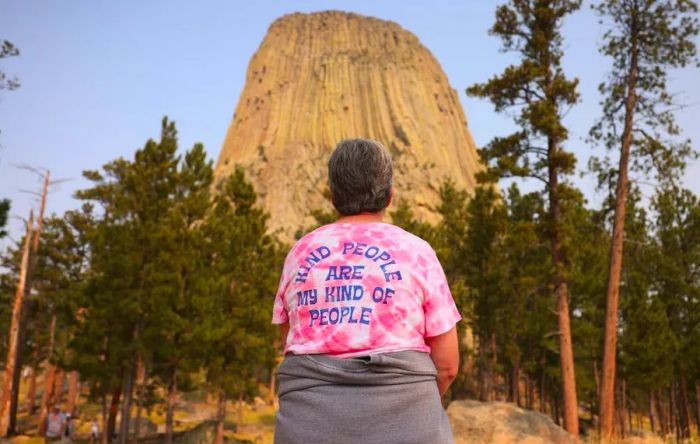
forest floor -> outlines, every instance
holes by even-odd
[[[260,398],[256,398],[256,402],[248,403],[228,402],[225,422],[226,436],[258,444],[272,444],[274,432],[274,418],[276,407],[265,402]],[[174,414],[174,428],[175,432],[187,431],[208,420],[214,420],[216,416],[216,400],[210,396],[203,389],[181,394]],[[72,442],[80,444],[89,442],[89,436],[92,418],[97,418],[102,429],[101,405],[87,401],[83,396],[78,407],[79,412],[76,418],[76,439]],[[21,434],[9,440],[10,443],[35,444],[44,443],[43,438],[38,437],[37,423],[38,415],[29,416],[26,411],[24,397],[21,395],[17,423],[17,427]],[[143,410],[141,416],[155,425],[160,433],[165,432],[165,410],[160,408],[154,408],[149,411]],[[136,412],[135,407],[132,411],[132,421]],[[241,420],[237,432],[236,424]]]
[[[228,402],[225,422],[226,436],[255,444],[272,444],[273,440],[276,406],[262,401],[268,398],[267,387],[260,386],[260,397],[251,403]],[[187,431],[206,421],[213,420],[216,415],[216,399],[208,395],[205,390],[195,390],[181,394],[175,410],[174,423],[175,432]],[[24,389],[20,393],[20,407],[18,417],[18,429],[22,434],[11,439],[9,443],[40,444],[44,442],[42,438],[38,437],[37,428],[38,415],[27,415]],[[79,444],[88,443],[92,418],[97,418],[101,429],[101,405],[87,401],[86,396],[82,396],[79,405],[79,413],[76,419],[76,439],[72,442]],[[159,433],[163,433],[165,429],[165,412],[163,408],[156,407],[150,410],[143,409],[142,416],[156,426]],[[674,441],[664,441],[654,435],[643,438],[633,438],[618,444],[657,444],[670,443]],[[586,444],[599,444],[598,440],[593,437],[582,440]],[[695,436],[690,442],[700,443]],[[136,414],[135,406],[132,412],[132,419]],[[26,384],[22,384],[22,389],[26,388]],[[236,431],[236,423],[240,424]],[[8,441],[0,440],[0,443]]]

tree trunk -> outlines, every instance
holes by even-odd
[[[53,396],[51,404],[56,406],[60,406],[63,398],[63,393],[65,372],[62,368],[57,368],[54,383]]]
[[[20,376],[22,368],[22,359],[24,347],[26,339],[27,321],[27,304],[23,303],[20,308],[14,364],[12,371],[12,386],[10,394],[8,434],[15,434],[17,412],[19,400],[19,396]],[[33,231],[33,233],[27,232],[27,236],[31,239],[31,249],[30,249],[25,274],[22,300],[29,301],[31,290],[34,269],[38,253],[40,237],[42,229],[50,176],[50,171],[47,170],[43,176],[44,181],[36,227]]]
[[[510,392],[511,402],[515,403],[518,407],[522,407],[521,405],[520,392],[520,364],[518,359],[513,364],[513,368],[511,369],[510,384]]]
[[[548,182],[550,221],[550,244],[552,260],[554,271],[554,290],[557,300],[557,310],[558,320],[563,403],[563,420],[565,429],[577,439],[579,434],[578,419],[578,407],[576,387],[573,346],[570,322],[569,303],[569,291],[565,276],[565,266],[566,260],[560,237],[561,211],[559,199],[558,167],[559,143],[555,138],[550,136],[548,140]]]
[[[688,439],[690,436],[690,405],[687,390],[687,383],[684,374],[681,372],[679,376],[678,385],[678,398],[677,396],[678,404],[679,428],[679,435],[680,439]]]
[[[133,389],[133,383],[135,376],[135,358],[132,358],[123,381],[123,397],[120,426],[118,436],[118,444],[127,444],[128,442],[129,427]]]
[[[479,334],[479,344],[478,348],[479,356],[479,401],[486,402],[490,401],[489,396],[491,392],[491,381],[488,369],[488,364],[487,351],[488,343],[484,334]]]
[[[69,380],[67,400],[66,407],[66,411],[74,415],[75,415],[79,396],[79,376],[78,372],[74,370],[69,373]]]
[[[599,400],[600,394],[600,373],[598,367],[596,358],[595,357],[592,361],[594,379],[595,387],[596,398],[598,398]],[[590,413],[593,414],[593,412]]]
[[[540,376],[538,391],[539,393],[539,400],[538,404],[540,412],[544,414],[546,414],[546,402],[545,395],[544,380],[544,376],[542,373]]]
[[[576,388],[573,348],[570,325],[569,310],[569,301],[568,286],[563,280],[563,275],[559,286],[558,295],[558,309],[560,336],[560,346],[562,379],[563,403],[563,415],[564,429],[577,438],[579,433],[578,416],[578,405]]]
[[[34,414],[36,410],[36,396],[37,374],[37,370],[36,366],[31,368],[31,373],[27,397],[27,411],[30,416]]]
[[[697,380],[695,383],[696,408],[696,423],[698,432],[698,436],[700,436],[700,380]]]
[[[119,408],[122,389],[118,384],[114,387],[112,395],[109,412],[109,418],[108,416],[107,427],[103,431],[107,437],[107,442],[112,442],[112,438],[114,437],[116,429],[116,421]]]
[[[624,126],[622,137],[616,190],[615,211],[613,226],[612,242],[609,255],[609,263],[606,311],[604,334],[602,380],[599,404],[600,430],[601,435],[604,439],[613,437],[614,393],[614,386],[616,366],[617,321],[618,317],[620,279],[622,269],[624,230],[626,206],[629,188],[628,169],[630,150],[633,140],[633,126],[636,103],[637,55],[633,37],[631,60],[627,85]],[[636,28],[631,31],[636,33]]]
[[[217,417],[216,415],[217,424],[215,442],[214,444],[224,444],[224,425],[226,413],[226,396],[225,391],[221,390],[218,397],[217,404]]]
[[[658,406],[659,420],[661,435],[665,437],[670,433],[670,416],[667,403],[665,399],[664,393],[660,390],[658,390],[656,396]]]
[[[147,370],[142,359],[139,357],[137,364],[137,374],[136,378],[137,388],[137,403],[136,418],[134,426],[134,437],[137,442],[140,435],[140,428],[142,416],[142,411],[144,391],[144,387],[146,382],[147,376]]]
[[[556,425],[561,425],[560,419],[559,408],[559,403],[556,397],[552,397],[550,401],[551,407],[551,411],[552,417]]]
[[[627,410],[626,387],[626,382],[624,378],[617,388],[618,394],[618,405],[621,407],[617,410],[616,415],[618,419],[618,426],[619,436],[624,439],[627,435],[627,424],[628,414]]]
[[[657,402],[655,398],[655,393],[652,389],[649,394],[649,415],[652,431],[657,434],[660,434],[661,432],[659,417],[657,407]]]
[[[669,389],[669,411],[670,427],[673,432],[676,436],[676,438],[678,441],[680,437],[677,414],[677,405],[675,389],[675,383],[672,383]]]
[[[8,436],[10,421],[10,408],[11,400],[18,388],[15,384],[14,372],[16,367],[16,361],[22,358],[17,354],[20,334],[20,322],[25,296],[25,287],[29,265],[30,247],[30,241],[32,240],[33,226],[33,211],[32,209],[26,228],[25,239],[23,243],[19,277],[13,306],[10,328],[8,336],[7,354],[2,396],[0,400],[0,437],[4,437]]]
[[[47,368],[45,372],[45,379],[44,390],[42,395],[42,399],[40,407],[41,409],[37,428],[38,428],[40,437],[44,435],[46,428],[46,421],[49,410],[51,406],[51,401],[53,397],[53,391],[56,369],[54,365],[47,363]]]
[[[167,399],[166,424],[166,430],[164,444],[172,444],[174,415],[174,411],[176,398],[176,370],[174,367],[171,372],[170,379],[168,384]]]
[[[107,404],[107,395],[103,392],[101,399],[102,422],[100,438],[100,444],[109,444],[109,440],[112,435],[108,434],[109,424],[109,416],[108,412],[109,412]]]
[[[21,381],[22,361],[26,340],[26,328],[30,291],[32,270],[33,268],[34,254],[30,251],[30,256],[24,293],[24,302],[22,306],[20,315],[16,354],[17,358],[14,363],[14,368],[12,374],[12,388],[9,409],[9,414],[8,435],[15,435],[19,433],[16,429],[17,421],[17,412],[19,404],[19,394]]]
[[[492,401],[497,399],[498,393],[497,387],[498,387],[497,381],[498,377],[496,373],[497,363],[497,349],[496,336],[495,332],[490,333],[489,346],[490,360],[489,367],[489,371],[490,385],[491,391],[489,399]]]
[[[38,427],[40,437],[44,435],[46,424],[46,420],[52,397],[53,397],[53,390],[56,368],[50,361],[54,351],[55,334],[56,324],[56,314],[52,313],[49,332],[48,357],[46,364],[44,387],[40,409],[41,408]]]
[[[238,407],[236,427],[236,433],[240,433],[241,431],[241,426],[243,422],[243,395],[242,391],[239,392],[238,401]]]

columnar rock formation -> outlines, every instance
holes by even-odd
[[[271,226],[288,235],[300,226],[310,224],[309,210],[330,206],[323,194],[327,187],[327,159],[334,145],[343,138],[366,137],[380,141],[391,151],[394,161],[397,198],[408,200],[417,215],[431,221],[437,220],[431,208],[437,202],[439,186],[447,176],[460,186],[471,190],[475,184],[474,173],[480,169],[478,157],[456,92],[450,85],[438,62],[416,37],[395,23],[350,13],[330,11],[308,14],[297,13],[284,16],[274,22],[249,65],[246,82],[216,166],[216,174],[219,179],[231,173],[237,164],[244,166],[271,215]]]

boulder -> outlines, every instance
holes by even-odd
[[[455,444],[489,444],[493,443],[504,444],[575,444],[578,442],[573,437],[557,425],[548,417],[538,412],[522,409],[512,404],[497,402],[486,403],[470,400],[452,401],[447,410],[448,417],[455,437]]]

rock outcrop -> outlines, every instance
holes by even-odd
[[[554,424],[550,418],[537,412],[519,408],[515,405],[501,402],[486,403],[469,400],[452,401],[448,407],[447,412],[455,438],[455,444],[574,444],[578,443],[573,436]]]
[[[438,201],[437,191],[444,178],[449,177],[460,187],[471,189],[475,186],[474,175],[481,167],[457,93],[450,85],[438,62],[416,37],[395,23],[350,13],[330,11],[308,14],[297,13],[284,16],[275,21],[249,64],[246,81],[216,165],[216,175],[219,180],[232,172],[236,164],[244,166],[270,214],[272,229],[280,228],[287,234],[310,222],[309,210],[330,206],[325,197],[328,155],[337,142],[344,138],[366,137],[378,140],[391,151],[395,165],[395,182],[398,198],[407,200],[418,215],[430,221],[437,220],[430,207]]]

